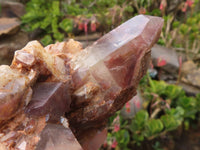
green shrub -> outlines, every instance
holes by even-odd
[[[60,1],[56,0],[30,0],[26,5],[26,9],[27,13],[22,17],[22,24],[24,25],[24,29],[27,31],[33,31],[39,28],[40,29],[42,29],[46,34],[42,40],[43,44],[47,45],[48,44],[49,44],[55,39],[59,41],[63,40],[64,36],[64,34],[63,33],[59,31],[59,24],[63,16],[63,13],[61,12],[60,5]],[[68,26],[64,27],[67,28],[67,27]]]
[[[44,45],[50,44],[54,41],[62,41],[66,33],[71,33],[74,27],[80,30],[84,30],[84,32],[88,32],[89,23],[92,31],[96,31],[96,26],[101,23],[101,27],[104,31],[108,31],[112,28],[117,26],[121,23],[125,21],[132,16],[133,8],[128,4],[131,3],[121,0],[113,0],[109,1],[105,0],[95,0],[97,1],[89,0],[84,0],[80,1],[76,0],[71,0],[67,2],[64,0],[30,0],[26,5],[26,14],[21,18],[23,27],[26,31],[31,32],[37,29],[42,29],[44,36],[42,40],[41,40]]]
[[[200,93],[195,97],[188,97],[182,89],[181,87],[174,85],[165,83],[164,81],[157,81],[150,79],[147,75],[141,82],[140,87],[142,90],[143,96],[145,99],[144,105],[144,109],[140,110],[132,119],[125,119],[121,116],[119,112],[109,120],[109,135],[107,141],[107,148],[112,145],[112,142],[116,140],[118,144],[118,149],[131,149],[135,144],[140,146],[142,142],[146,140],[150,140],[174,130],[183,125],[187,130],[193,121],[194,120],[198,120],[197,116],[200,114]],[[114,130],[116,124],[121,128],[118,131]],[[118,118],[119,121],[116,121],[116,118]]]

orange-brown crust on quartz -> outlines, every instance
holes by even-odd
[[[22,110],[21,112],[17,114],[17,116],[0,126],[0,142],[2,147],[6,147],[6,149],[12,150],[19,148],[21,143],[25,142],[26,144],[26,149],[29,150],[34,149],[40,139],[39,136],[46,124],[45,117],[33,118],[29,118]]]

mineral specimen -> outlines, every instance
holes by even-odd
[[[145,73],[147,69],[150,56],[150,50],[154,43],[158,40],[163,24],[163,20],[158,17],[140,15],[131,19],[107,34],[98,40],[92,45],[83,50],[81,44],[73,40],[66,42],[56,43],[43,48],[39,42],[33,41],[27,44],[22,50],[16,51],[11,66],[0,66],[0,139],[0,148],[3,149],[60,149],[65,149],[66,146],[69,149],[81,149],[80,143],[84,148],[91,144],[86,144],[96,134],[105,127],[107,118],[112,115],[118,110],[131,98],[136,94],[136,89],[139,81]],[[61,124],[59,120],[65,116],[69,122],[69,127]],[[79,144],[75,138],[78,138]]]
[[[88,102],[86,106],[73,110],[71,113],[67,114],[71,127],[75,128],[76,133],[84,129],[94,128],[96,126],[101,126],[105,120],[107,118],[122,107],[127,101],[135,95],[137,86],[140,80],[145,73],[147,69],[150,57],[150,50],[153,45],[158,39],[162,28],[163,22],[162,18],[156,17],[139,15],[131,19],[110,32],[98,40],[92,45],[88,47],[81,52],[74,56],[70,63],[71,68],[74,70],[74,74],[72,74],[72,78],[75,85],[75,91],[73,94],[73,104],[77,101],[84,103],[86,101]],[[77,133],[78,137],[81,133]]]

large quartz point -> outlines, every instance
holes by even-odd
[[[71,126],[78,131],[89,128],[101,126],[105,120],[107,118],[122,107],[126,102],[136,94],[136,89],[139,82],[142,77],[146,72],[150,58],[150,49],[158,39],[162,30],[163,20],[162,18],[158,17],[139,15],[129,20],[107,34],[98,40],[92,45],[88,47],[81,52],[74,56],[70,63],[73,70],[74,68],[74,73],[72,76],[75,86],[75,90],[73,94],[73,104],[74,109],[71,113],[67,115]]]
[[[47,124],[46,126],[41,133],[40,137],[41,139],[38,144],[36,148],[36,150],[83,150],[81,146],[78,142],[77,140],[70,129],[65,127],[61,125],[51,124]]]

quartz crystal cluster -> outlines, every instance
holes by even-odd
[[[13,63],[9,66],[4,65],[0,66],[0,149],[10,149],[29,150],[34,149],[38,150],[65,149],[76,150],[83,149],[81,146],[98,131],[104,128],[108,118],[118,110],[122,108],[124,104],[136,94],[136,89],[139,82],[142,77],[146,72],[150,57],[150,50],[153,45],[159,38],[163,23],[163,19],[158,17],[139,15],[129,20],[102,37],[87,48],[83,49],[80,43],[71,39],[66,42],[52,44],[44,48],[39,42],[35,41],[30,42],[22,49],[15,52]]]

